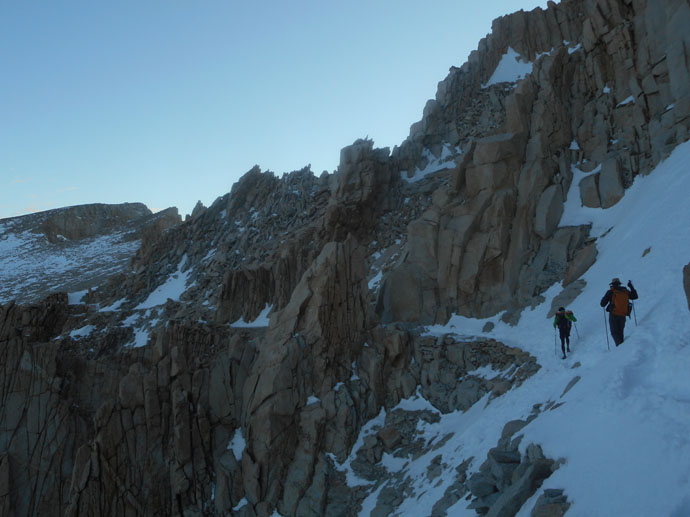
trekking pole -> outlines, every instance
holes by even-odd
[[[576,330],[576,334],[579,342],[579,339],[580,341],[579,331],[575,322],[574,325]]]
[[[607,348],[610,352],[610,348],[608,336],[608,327],[606,319],[606,311],[604,308],[604,314],[605,328],[605,332],[607,343]]]
[[[556,336],[556,329],[554,326],[554,353],[557,358],[557,353]]]
[[[636,312],[634,303],[632,303],[632,304],[634,319],[636,326],[638,325],[636,316]]]

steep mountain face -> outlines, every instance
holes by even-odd
[[[461,164],[454,170],[451,185],[441,201],[410,228],[410,256],[383,285],[393,300],[408,292],[420,293],[414,307],[397,308],[389,304],[390,320],[443,321],[451,311],[482,318],[507,307],[520,308],[554,282],[561,279],[587,241],[586,228],[558,228],[563,202],[573,177],[572,166],[590,174],[579,183],[584,206],[607,208],[617,202],[636,175],[647,173],[679,143],[688,139],[688,63],[682,24],[687,21],[687,2],[570,1],[528,13],[518,13],[495,21],[492,34],[483,40],[464,66],[454,69],[440,85],[435,100],[428,102],[423,120],[412,128],[412,135],[393,155],[403,161],[415,161],[425,148],[438,155],[443,147],[463,147]],[[485,88],[508,48],[515,51],[532,66],[532,72],[516,85],[497,84]]]
[[[596,262],[598,238],[588,225],[561,226],[566,202],[588,207],[613,207],[638,176],[647,174],[690,134],[690,6],[686,1],[574,0],[501,18],[462,68],[453,67],[406,141],[390,152],[362,139],[343,149],[337,173],[316,178],[308,168],[278,177],[255,168],[208,208],[199,205],[185,223],[169,227],[159,220],[144,230],[140,246],[121,250],[132,270],[120,269],[80,304],[56,293],[28,307],[9,302],[1,307],[0,507],[5,515],[64,514],[227,515],[300,515],[411,514],[405,502],[443,485],[430,514],[443,515],[465,498],[472,512],[491,515],[563,515],[571,505],[562,488],[537,491],[565,460],[548,456],[538,443],[521,444],[523,427],[563,405],[550,398],[517,421],[491,421],[493,442],[483,458],[466,456],[450,467],[442,453],[456,431],[425,441],[424,431],[450,415],[477,417],[478,401],[491,408],[527,384],[542,368],[533,354],[474,332],[431,336],[419,326],[447,322],[452,314],[478,318],[502,313],[502,322],[517,325],[525,308],[538,305],[555,285],[554,306],[571,302],[587,286],[582,276]],[[53,215],[20,228],[18,220],[3,221],[5,232],[43,231],[45,246],[66,246],[139,219],[137,206],[130,211],[103,213],[103,222],[95,222],[91,207]],[[424,488],[403,472],[401,463],[429,455]],[[104,272],[80,262],[84,285],[64,281],[69,292],[101,282]],[[43,276],[40,288],[14,288],[4,297],[32,303],[47,292]],[[581,379],[575,375],[562,396]]]
[[[0,304],[13,300],[22,303],[33,303],[55,291],[76,292],[95,287],[114,274],[126,270],[132,255],[140,246],[142,238],[148,239],[181,222],[177,209],[171,208],[154,214],[142,203],[126,203],[119,205],[91,204],[58,209],[17,217],[0,220]]]

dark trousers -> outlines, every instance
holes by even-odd
[[[566,351],[566,343],[569,351],[569,345],[570,329],[564,329],[559,327],[559,334],[561,342],[561,346],[563,354],[565,355]]]
[[[619,316],[609,313],[609,319],[610,333],[617,347],[619,345],[624,342],[624,329],[626,321],[626,316]]]

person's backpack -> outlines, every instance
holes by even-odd
[[[617,289],[613,288],[611,301],[612,305],[612,313],[617,316],[629,316],[631,312],[632,306],[629,300],[629,292],[625,289]]]
[[[571,318],[573,314],[573,312],[569,310],[565,312],[564,318],[565,318],[567,322],[567,327],[569,332],[572,328],[573,322]]]
[[[570,330],[570,322],[567,318],[565,312],[559,311],[556,314],[556,320],[558,328],[565,331],[566,330]]]

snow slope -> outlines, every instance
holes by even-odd
[[[520,56],[516,51],[509,47],[506,52],[502,57],[494,72],[488,82],[481,87],[485,88],[497,84],[505,82],[514,83],[532,73],[533,64]]]
[[[412,482],[410,495],[398,509],[395,515],[427,515],[456,477],[455,468],[468,458],[474,457],[467,475],[477,471],[490,448],[495,447],[505,422],[530,415],[533,405],[554,401],[565,403],[550,411],[544,411],[523,430],[522,451],[533,442],[541,445],[547,457],[566,461],[525,504],[518,515],[528,516],[544,488],[563,488],[571,504],[568,516],[690,516],[690,315],[682,284],[682,267],[690,261],[690,178],[685,165],[690,162],[690,141],[680,146],[648,176],[640,176],[618,204],[606,210],[580,207],[577,180],[572,183],[561,225],[592,223],[592,235],[597,237],[598,256],[597,261],[583,277],[587,284],[582,293],[569,307],[579,319],[571,341],[572,352],[565,361],[554,353],[555,334],[547,313],[562,286],[554,285],[546,292],[544,304],[524,312],[516,328],[500,322],[500,315],[482,321],[455,316],[446,325],[427,328],[428,334],[480,335],[487,320],[496,324],[488,336],[531,352],[543,367],[523,385],[488,403],[485,397],[466,412],[443,415],[436,424],[420,423],[418,429],[427,441],[452,434],[443,446],[414,460],[391,462],[387,468],[405,472]],[[617,349],[605,332],[605,314],[599,303],[612,277],[632,279],[641,297],[636,303],[637,325],[633,319],[627,321],[625,342]],[[442,454],[443,473],[432,487],[425,477],[429,466],[436,455]],[[450,516],[476,516],[475,511],[466,509],[469,501],[461,499],[447,511]],[[420,397],[401,402],[401,406],[437,411]],[[382,486],[373,486],[360,515],[368,515]],[[582,378],[563,396],[564,389],[576,375]],[[377,425],[364,427],[362,435],[375,433]]]
[[[22,229],[21,225],[23,221],[18,218],[4,220],[0,225],[0,305],[15,299],[21,303],[31,303],[52,292],[77,290],[95,284],[111,275],[123,271],[140,244],[140,240],[131,238],[131,230],[74,241],[67,241],[55,244],[48,242],[42,234]]]

